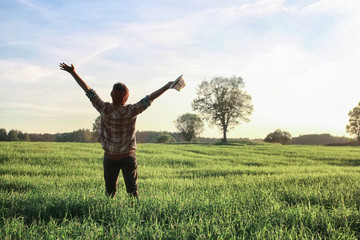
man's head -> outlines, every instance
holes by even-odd
[[[121,83],[117,83],[113,85],[113,89],[111,93],[111,95],[113,102],[114,105],[125,105],[125,104],[128,99],[129,95],[129,91],[125,84]]]

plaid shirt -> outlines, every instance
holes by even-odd
[[[111,103],[102,101],[101,99],[93,89],[89,89],[91,90],[85,94],[90,100],[95,108],[101,115],[101,120],[99,132],[99,138],[105,153],[113,155],[124,155],[136,150],[135,125],[137,115],[141,113],[151,105],[151,102],[148,96],[147,96],[137,103],[121,106],[115,106]]]

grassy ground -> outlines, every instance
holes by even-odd
[[[360,147],[288,146],[234,142],[227,145],[180,144],[167,145],[153,144],[140,144],[138,149],[140,202],[132,203],[125,193],[125,186],[120,178],[117,198],[112,200],[105,197],[102,170],[102,150],[99,144],[0,142],[0,239],[360,239]]]

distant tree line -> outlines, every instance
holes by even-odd
[[[82,142],[87,143],[92,142],[96,142],[97,139],[95,139],[92,137],[93,133],[88,129],[79,129],[79,130],[67,133],[59,133],[55,134],[55,142]]]
[[[54,134],[44,133],[24,133],[19,130],[15,130],[11,129],[8,133],[5,128],[0,128],[0,141],[20,141],[43,142],[96,142],[96,139],[93,138],[93,133],[88,129],[80,129],[76,131],[65,133],[58,133]]]
[[[169,132],[165,131],[161,132],[151,131],[137,131],[136,134],[136,139],[138,143],[172,143],[189,142],[188,140],[184,138],[183,134],[178,132]],[[192,142],[211,143],[220,141],[220,139],[214,138],[197,137],[192,140]]]
[[[13,130],[13,129],[8,132],[4,128],[0,128],[0,141],[19,141],[42,142],[77,142],[92,143],[97,142],[98,131],[91,131],[88,129],[80,129],[76,131],[71,132],[51,134],[47,133],[24,133],[19,130]],[[137,131],[136,133],[137,143],[168,143],[185,142],[187,141],[181,133],[162,131],[164,132],[148,131]],[[216,142],[220,139],[210,138],[196,137],[192,142],[203,142],[207,143]]]
[[[278,129],[272,133],[268,134],[266,138],[265,137],[264,142],[285,144],[294,145],[331,145],[336,146],[336,145],[340,146],[347,145],[355,145],[357,144],[356,140],[351,139],[346,137],[341,137],[333,136],[329,134],[313,134],[301,135],[297,137],[292,138],[290,133],[286,131],[283,131],[279,129]]]
[[[292,138],[289,144],[296,145],[353,145],[354,141],[354,140],[345,137],[341,137],[333,136],[329,134],[310,134],[308,135],[301,135],[297,137]]]

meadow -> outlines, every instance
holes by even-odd
[[[233,142],[226,144],[138,144],[139,183],[140,202],[133,201],[125,194],[125,188],[121,174],[117,199],[109,199],[105,194],[102,167],[102,150],[99,144],[56,143],[0,142],[0,239],[360,239],[360,147],[290,146],[244,142]]]

